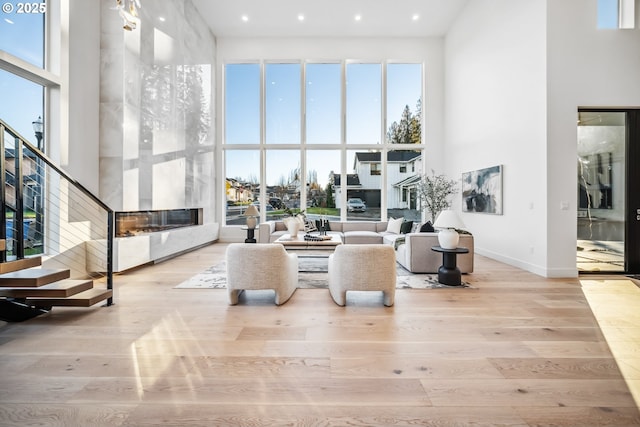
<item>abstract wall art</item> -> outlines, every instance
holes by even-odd
[[[502,215],[502,165],[462,173],[462,212],[475,212]]]

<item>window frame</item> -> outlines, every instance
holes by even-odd
[[[297,61],[287,60],[281,61],[271,60],[226,61],[220,65],[224,71],[227,65],[233,63],[259,63],[261,70],[261,143],[241,145],[227,144],[225,137],[225,110],[221,111],[222,139],[219,147],[223,160],[225,150],[259,150],[261,157],[260,184],[260,206],[265,206],[267,190],[266,183],[267,151],[287,149],[300,151],[301,188],[306,188],[307,180],[307,150],[338,150],[340,154],[340,168],[339,173],[342,190],[339,195],[341,200],[335,202],[340,207],[340,221],[347,221],[346,201],[347,197],[346,185],[348,172],[353,165],[348,164],[347,155],[349,151],[381,151],[380,178],[381,206],[387,206],[387,152],[393,150],[418,150],[422,153],[423,171],[426,164],[425,148],[425,118],[424,107],[420,118],[421,128],[421,142],[417,144],[391,144],[386,141],[387,124],[387,106],[386,102],[387,80],[386,70],[389,64],[415,64],[420,66],[421,76],[420,100],[425,100],[425,67],[422,61],[357,60],[303,60]],[[301,137],[300,144],[267,144],[265,136],[265,66],[274,63],[300,63],[301,105],[300,125]],[[372,144],[350,143],[346,142],[346,96],[346,68],[351,63],[379,64],[381,69],[381,81],[380,142]],[[341,107],[341,140],[337,143],[307,143],[306,128],[306,72],[308,64],[341,64],[341,87],[340,91]],[[307,206],[307,191],[300,191],[300,206]],[[379,220],[387,221],[387,209],[382,209]],[[223,70],[221,87],[225,89],[226,79]],[[260,212],[262,222],[267,218],[262,208]],[[218,182],[225,182],[225,176],[221,175]],[[222,211],[226,205],[221,199]],[[224,163],[219,170],[225,170]],[[225,102],[223,98],[222,103],[224,108]]]

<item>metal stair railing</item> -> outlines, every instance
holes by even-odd
[[[0,253],[0,262],[34,256],[42,256],[44,267],[71,269],[71,278],[91,278],[97,281],[104,280],[108,289],[113,289],[113,275],[114,211],[90,191],[58,166],[40,150],[0,119],[0,188],[5,188],[0,193],[0,239],[6,239],[6,250]],[[113,304],[113,296],[107,300],[107,305]]]

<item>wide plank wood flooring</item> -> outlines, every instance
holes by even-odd
[[[326,289],[299,289],[284,306],[275,306],[270,291],[244,292],[238,306],[228,306],[226,290],[174,289],[177,284],[223,259],[226,245],[217,243],[156,265],[139,268],[116,276],[115,303],[112,307],[56,308],[45,316],[0,327],[0,426],[181,426],[556,426],[561,427],[640,426],[639,411],[578,279],[546,279],[477,255],[475,273],[465,276],[475,289],[397,290],[395,307],[383,307],[381,292],[348,293],[346,307],[335,306]],[[638,320],[638,309],[629,312],[631,324]]]

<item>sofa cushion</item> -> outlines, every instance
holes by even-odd
[[[384,232],[386,233],[381,233],[383,238],[383,243],[386,244],[393,245],[395,249],[399,243],[400,245],[400,242],[404,242],[404,240],[405,236],[400,234],[390,233],[388,233]]]
[[[381,234],[374,231],[366,231],[363,230],[359,231],[346,231],[343,233],[344,237],[344,244],[379,244],[383,243],[383,237]]]
[[[401,227],[404,219],[403,218],[393,219],[395,218],[390,218],[388,222],[388,225],[386,231],[391,233],[400,234]]]
[[[370,221],[347,221],[342,224],[342,232],[360,231],[377,232],[376,222]]]
[[[270,234],[269,241],[269,242],[273,242],[282,236],[289,233],[288,232],[287,230],[277,230]]]

